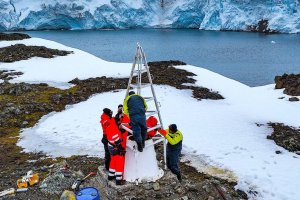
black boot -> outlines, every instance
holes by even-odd
[[[123,185],[127,182],[125,180],[116,180],[116,185]]]
[[[108,176],[108,180],[110,181],[115,179],[115,176]]]
[[[143,148],[142,143],[137,143],[137,148],[139,152],[143,152]]]
[[[109,171],[110,159],[105,158],[105,168],[108,172]]]
[[[181,173],[179,173],[178,175],[177,173],[177,178],[179,182],[183,182],[182,181]]]
[[[145,148],[145,141],[143,139],[142,144],[142,148]]]

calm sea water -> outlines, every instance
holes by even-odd
[[[132,29],[130,30],[104,30],[82,31],[44,31],[26,32],[31,36],[53,40],[63,44],[83,50],[108,61],[121,62],[132,62],[134,57],[136,43],[140,42],[146,54],[148,61],[170,60],[173,59],[180,60],[193,65],[205,68],[246,84],[250,86],[256,86],[274,83],[274,76],[286,73],[300,73],[300,34],[285,34],[267,35],[255,33],[233,32],[220,32],[193,30],[153,29]]]

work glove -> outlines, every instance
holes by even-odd
[[[115,140],[115,145],[117,149],[117,150],[121,151],[125,151],[125,150],[122,146],[121,144],[122,140],[120,139],[116,141]]]
[[[133,135],[130,135],[128,138],[129,140],[134,141],[135,140]]]
[[[126,150],[120,150],[119,153],[120,156],[125,156],[126,152]]]
[[[167,133],[164,129],[158,129],[158,132],[165,137]]]

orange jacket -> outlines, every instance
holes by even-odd
[[[106,132],[107,138],[109,142],[111,145],[115,145],[116,143],[121,142],[121,133],[115,121],[115,118],[112,118],[110,121],[110,122],[107,128],[106,127]]]
[[[126,130],[125,132],[121,134],[122,143],[121,141],[121,143],[123,148],[126,149],[126,145],[128,133]],[[130,123],[130,119],[129,118],[126,114],[123,114],[123,117],[120,118],[120,123],[122,124],[129,124]],[[125,127],[132,128],[128,125]]]
[[[111,118],[107,115],[108,114],[103,113],[100,118],[100,123],[102,127],[103,133],[105,136],[107,133],[107,127],[109,126]]]

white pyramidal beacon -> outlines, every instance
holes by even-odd
[[[127,143],[126,153],[125,160],[124,179],[129,182],[150,182],[155,181],[161,178],[164,174],[163,170],[158,167],[158,165],[156,157],[156,153],[154,149],[153,140],[147,140],[145,143],[145,147],[142,152],[137,151],[137,146],[135,141],[128,140]]]

